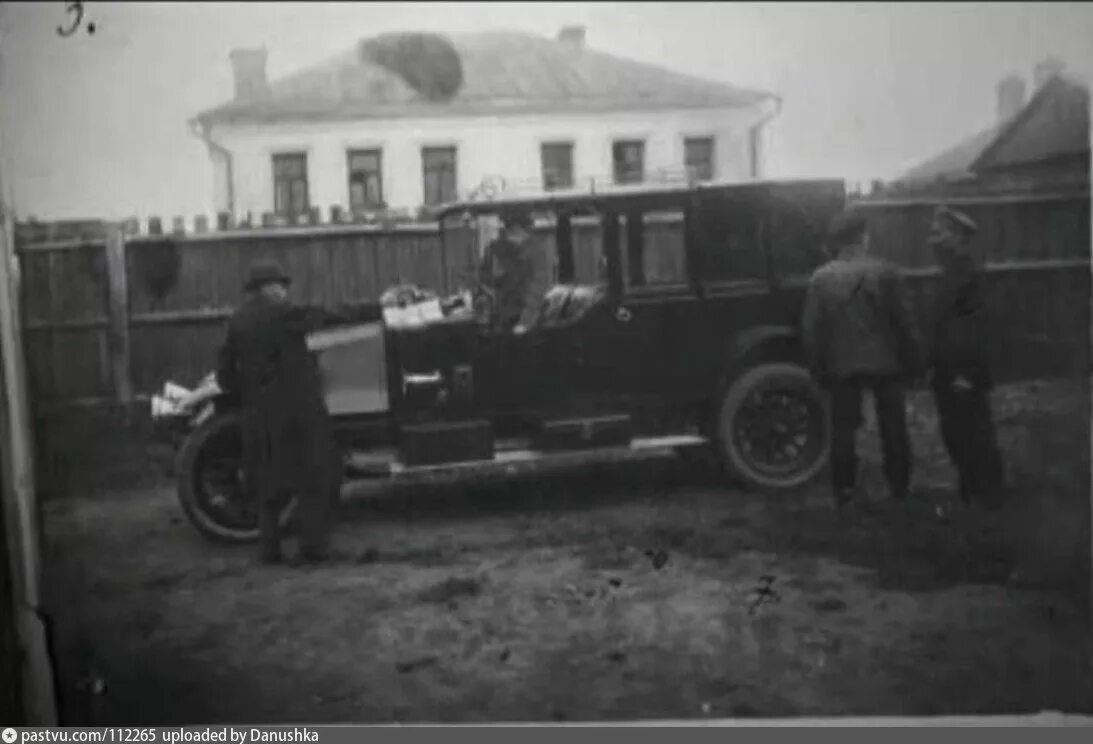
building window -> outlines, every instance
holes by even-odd
[[[569,143],[544,143],[541,147],[542,175],[544,189],[548,191],[558,189],[565,189],[572,188],[574,184],[573,163],[573,145]]]
[[[432,206],[457,200],[456,175],[456,147],[434,147],[422,149],[424,196],[424,204]]]
[[[714,177],[714,139],[710,137],[688,138],[684,140],[685,164],[688,179],[693,179],[699,181],[711,181]]]
[[[645,144],[641,141],[618,141],[613,144],[612,153],[614,178],[615,184],[626,184],[641,183],[644,179],[644,154]]]
[[[274,211],[279,217],[296,218],[307,214],[309,210],[309,196],[306,153],[294,153],[273,155],[274,193]]]
[[[367,150],[351,151],[348,156],[349,194],[350,208],[353,213],[383,209],[382,168],[382,154],[380,150]]]

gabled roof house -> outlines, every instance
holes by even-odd
[[[921,190],[953,184],[979,185],[983,187],[1040,187],[1088,184],[1090,167],[1090,92],[1087,84],[1069,75],[1057,60],[1049,59],[1037,66],[1034,76],[1034,92],[1026,101],[1025,80],[1013,74],[1000,82],[997,89],[997,118],[994,124],[910,169],[896,180],[903,190]]]
[[[368,38],[318,64],[270,82],[266,76],[266,49],[237,50],[230,55],[236,92],[232,100],[198,113],[190,122],[193,132],[207,143],[213,167],[217,211],[270,213],[292,221],[313,208],[337,207],[348,213],[396,208],[409,209],[463,197],[491,177],[509,189],[556,188],[690,177],[702,179],[747,179],[762,175],[762,126],[779,112],[780,99],[774,94],[683,74],[588,48],[583,27],[565,27],[555,38],[501,31],[449,36],[409,33]]]

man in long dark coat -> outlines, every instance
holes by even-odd
[[[480,285],[491,290],[494,295],[494,310],[496,325],[502,331],[522,334],[531,329],[538,320],[551,282],[551,275],[546,248],[534,234],[531,216],[522,212],[512,212],[503,217],[503,235],[489,245],[479,270]]]
[[[216,377],[222,390],[236,394],[241,401],[244,473],[249,495],[256,500],[259,508],[260,554],[264,562],[279,562],[282,557],[282,529],[281,516],[291,497],[296,497],[301,559],[305,562],[323,560],[327,555],[332,483],[331,461],[334,448],[318,367],[306,344],[307,325],[302,313],[290,304],[288,296],[289,279],[275,264],[259,264],[253,267],[245,286],[250,296],[230,319]]]
[[[834,259],[817,270],[810,280],[802,320],[802,337],[808,362],[815,378],[830,391],[832,412],[831,468],[836,506],[841,506],[851,500],[857,485],[858,465],[856,435],[862,423],[863,393],[872,392],[883,448],[885,473],[893,498],[908,496],[912,464],[905,406],[905,384],[921,373],[921,345],[906,289],[896,266],[878,257],[869,255],[869,237],[863,217],[850,211],[833,220],[828,245],[835,253]]]
[[[936,403],[943,440],[960,479],[960,496],[966,506],[977,500],[991,509],[1001,505],[1003,483],[1003,467],[990,407],[990,392],[993,386],[988,350],[992,331],[988,320],[981,275],[970,253],[970,243],[979,228],[966,214],[941,206],[935,212],[929,240],[942,271],[934,308],[931,383]]]

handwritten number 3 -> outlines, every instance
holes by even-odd
[[[82,2],[68,2],[66,6],[67,12],[76,16],[72,23],[71,27],[66,31],[60,26],[57,27],[57,33],[63,37],[70,37],[77,31],[83,19],[83,6]]]

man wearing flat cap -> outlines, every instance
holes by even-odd
[[[551,283],[551,277],[546,248],[533,232],[533,222],[529,213],[521,211],[512,211],[502,215],[503,228],[502,235],[488,246],[479,271],[479,281],[481,286],[494,294],[494,318],[496,327],[502,331],[522,334],[529,330],[538,319]]]
[[[217,372],[217,382],[225,392],[236,395],[241,403],[244,481],[259,510],[260,557],[263,562],[276,563],[282,559],[282,532],[281,515],[291,496],[296,498],[301,561],[321,561],[327,556],[328,516],[333,485],[331,462],[334,446],[318,368],[306,344],[307,327],[303,314],[289,303],[288,290],[291,280],[276,264],[266,262],[253,265],[244,287],[249,296],[230,318]]]
[[[869,234],[863,217],[852,210],[839,215],[831,225],[828,242],[833,259],[814,272],[809,284],[802,319],[802,337],[808,362],[815,378],[830,391],[832,422],[831,468],[836,506],[840,507],[851,501],[857,487],[858,465],[855,436],[863,422],[862,409],[864,392],[871,391],[883,446],[885,475],[893,498],[905,498],[909,491],[912,464],[905,405],[905,384],[921,373],[922,346],[904,283],[896,265],[870,254]]]
[[[988,350],[991,335],[981,277],[970,251],[971,242],[978,230],[976,223],[965,214],[945,206],[935,209],[929,240],[942,273],[934,305],[931,383],[937,407],[942,436],[951,460],[959,474],[961,499],[966,506],[976,501],[989,508],[996,508],[1002,504],[1003,468],[990,407],[989,395],[993,385]]]

